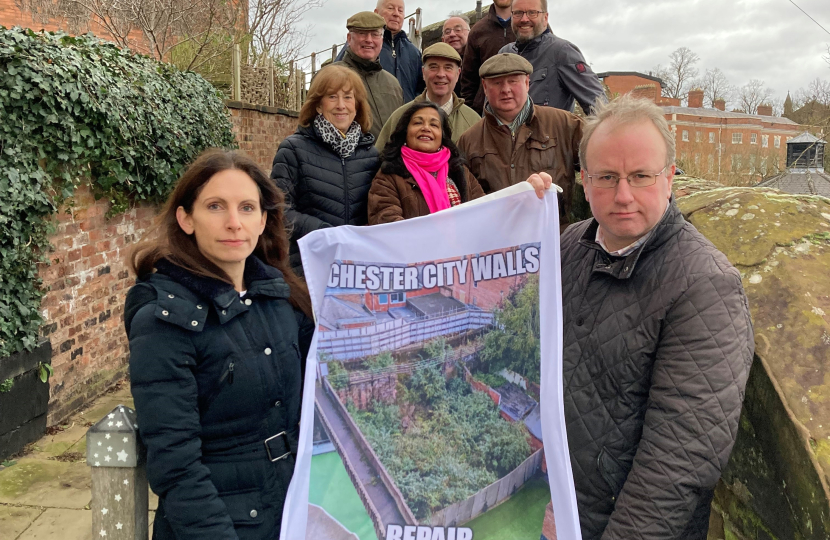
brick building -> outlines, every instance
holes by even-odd
[[[680,106],[679,100],[661,97],[659,92],[662,82],[655,77],[634,72],[609,72],[598,74],[613,95],[629,93],[652,100],[662,107],[677,144],[677,163],[687,173],[729,185],[752,185],[785,169],[786,143],[803,131],[802,127],[790,119],[772,116],[772,107],[768,105],[759,106],[757,114],[725,111],[725,101],[715,100],[715,108],[703,108],[703,90],[695,89],[688,93],[688,106]]]

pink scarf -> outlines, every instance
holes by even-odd
[[[447,191],[448,164],[451,154],[448,148],[442,147],[435,153],[426,153],[414,150],[404,145],[401,149],[401,156],[406,167],[413,176],[424,196],[430,212],[434,213],[451,207]],[[437,172],[437,176],[433,178],[433,172]]]

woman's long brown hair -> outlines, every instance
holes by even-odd
[[[293,273],[288,262],[289,242],[284,223],[284,195],[254,161],[239,152],[210,149],[202,153],[180,178],[157,220],[155,225],[144,240],[137,245],[131,254],[129,262],[131,268],[140,279],[152,273],[157,262],[163,258],[194,274],[223,281],[233,285],[232,279],[221,269],[204,256],[198,248],[195,237],[184,232],[179,225],[176,216],[177,209],[182,206],[189,215],[202,188],[216,173],[233,169],[245,172],[257,185],[260,195],[260,206],[268,215],[265,228],[257,243],[253,253],[265,263],[281,271],[290,289],[290,303],[310,317],[312,313],[308,289],[304,282]]]

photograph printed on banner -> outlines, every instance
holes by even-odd
[[[540,415],[539,242],[450,259],[412,264],[389,264],[373,261],[334,261],[323,301],[317,308],[317,374],[307,540],[347,540],[539,540],[544,528],[553,531],[549,486],[546,481]]]

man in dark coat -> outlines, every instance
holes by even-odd
[[[485,98],[479,74],[480,67],[504,46],[514,41],[515,36],[510,24],[511,14],[511,0],[494,0],[486,16],[477,22],[470,31],[463,59],[460,81],[460,95],[475,112],[482,116]]]
[[[599,109],[586,123],[579,153],[584,187],[594,218],[570,226],[561,237],[561,253],[564,332],[563,349],[564,403],[568,438],[583,540],[702,540],[707,537],[709,510],[714,488],[727,462],[736,437],[744,391],[754,351],[753,329],[739,271],[681,215],[671,195],[676,145],[660,108],[651,102],[625,96]]]
[[[343,64],[355,71],[363,78],[373,119],[370,133],[377,137],[391,114],[404,103],[402,89],[396,78],[383,69],[377,57],[381,54],[384,19],[375,13],[369,12],[361,12],[347,19],[348,39],[349,48],[343,50],[342,61],[337,61],[331,65]]]
[[[549,106],[573,112],[575,100],[588,114],[598,98],[604,100],[605,96],[604,89],[597,76],[586,62],[580,50],[570,42],[554,35],[548,25],[547,0],[513,0],[512,8],[513,14],[511,24],[517,41],[502,48],[499,52],[507,52],[521,55],[533,65],[534,71],[530,83],[530,95],[536,105]]]
[[[383,69],[395,77],[400,84],[403,94],[404,102],[409,102],[423,91],[424,85],[421,75],[421,53],[417,47],[409,41],[406,32],[402,29],[405,16],[405,9],[403,0],[380,0],[374,12],[382,17],[385,22],[385,27],[379,61]],[[344,60],[347,46],[337,56],[336,61]]]
[[[470,30],[469,20],[466,15],[460,14],[449,17],[444,23],[442,29],[442,41],[448,44],[463,58],[464,53],[469,36]]]

